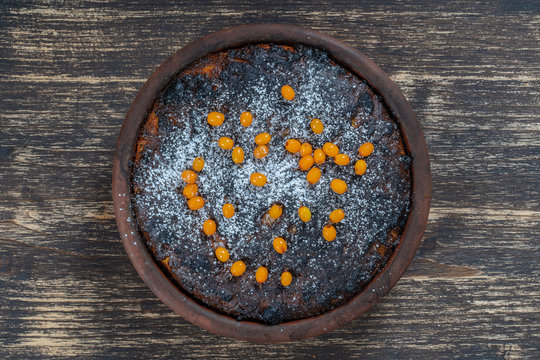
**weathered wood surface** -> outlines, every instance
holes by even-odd
[[[379,2],[369,5],[350,0],[310,4],[293,1],[286,4],[222,1],[151,5],[146,2],[110,3],[92,0],[71,2],[0,1],[0,288],[0,358],[50,358],[54,357],[101,358],[242,358],[458,358],[509,359],[540,358],[540,242],[540,7],[538,1],[510,1],[439,3]],[[396,287],[366,316],[329,334],[301,342],[282,345],[253,345],[215,336],[193,326],[171,312],[146,288],[129,262],[116,232],[111,199],[111,169],[114,144],[124,115],[136,93],[150,73],[171,53],[205,33],[238,24],[258,22],[285,22],[308,27],[335,36],[364,51],[392,77],[411,102],[423,126],[431,156],[434,189],[430,221],[417,257]]]

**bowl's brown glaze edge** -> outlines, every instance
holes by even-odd
[[[260,24],[239,26],[213,33],[194,42],[179,50],[165,61],[150,77],[137,94],[123,122],[117,142],[113,166],[113,198],[117,225],[125,248],[135,268],[148,287],[166,304],[177,313],[192,323],[216,334],[259,343],[282,342],[304,339],[330,331],[356,318],[369,309],[394,286],[412,260],[421,241],[428,217],[431,193],[431,175],[426,143],[419,123],[412,109],[398,88],[383,71],[363,54],[340,41],[313,31],[293,26],[277,24]],[[348,303],[333,310],[317,316],[276,325],[268,325],[237,320],[215,312],[197,303],[185,295],[171,282],[154,261],[139,233],[131,208],[130,197],[130,166],[139,130],[157,95],[170,81],[173,76],[197,59],[209,53],[253,43],[263,42],[290,44],[302,44],[326,50],[332,57],[350,70],[366,79],[384,98],[386,103],[400,124],[405,142],[412,158],[412,177],[413,187],[411,211],[399,245],[386,267],[367,287]]]

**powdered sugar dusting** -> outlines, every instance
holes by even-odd
[[[170,84],[157,103],[156,110],[159,120],[159,133],[156,148],[145,147],[133,174],[134,186],[141,190],[132,196],[141,228],[148,233],[160,256],[178,260],[172,270],[184,288],[209,305],[237,317],[273,322],[311,315],[332,308],[354,295],[369,278],[380,257],[369,252],[377,243],[392,248],[388,241],[389,230],[403,226],[409,206],[409,158],[399,153],[400,137],[398,127],[390,118],[381,101],[364,82],[331,63],[324,52],[300,46],[293,53],[278,46],[267,49],[251,46],[230,52],[218,58],[225,64],[220,72],[211,76],[182,74]],[[298,170],[299,156],[285,152],[284,142],[291,138],[308,141],[316,150],[326,142],[335,142],[351,159],[350,165],[337,167],[329,157],[320,167],[323,174],[318,184],[308,186],[305,172]],[[180,176],[183,170],[190,169],[193,159],[200,156],[205,160],[205,167],[198,175],[199,194],[207,201],[201,210],[191,211],[180,192],[184,185]],[[229,279],[228,270],[230,264],[219,263],[212,254],[218,245],[229,249],[232,261],[243,259],[249,268],[242,279]],[[338,235],[334,242],[326,242],[322,237],[322,229],[327,222],[329,213],[336,208],[343,209],[347,217],[336,226]],[[362,178],[353,173],[359,145],[368,140],[375,145],[375,152],[367,159],[368,169]],[[216,141],[222,136],[230,137],[246,152],[243,164],[233,164],[230,150],[222,150]],[[262,159],[254,159],[255,135],[270,132],[269,155]],[[283,216],[270,226],[260,221],[273,203],[284,205]],[[270,279],[261,287],[254,286],[253,273],[258,266],[268,266]],[[210,239],[202,233],[202,223],[210,217],[218,223],[217,235]],[[221,111],[227,116],[222,126],[210,127],[205,118],[212,111]],[[272,249],[273,236],[285,237],[289,249],[281,256]],[[340,196],[330,189],[330,183],[335,177],[345,180],[349,190]],[[269,182],[263,187],[254,187],[248,179],[253,172],[265,173]],[[279,286],[279,275],[286,269],[294,273],[293,283],[287,289]],[[293,102],[284,100],[280,93],[281,85],[290,84],[297,94]],[[300,221],[296,211],[302,205],[312,209],[312,220],[306,224]],[[247,128],[240,126],[239,117],[244,110],[254,114],[253,124]],[[312,117],[321,119],[325,127],[322,134],[314,134],[309,126]],[[224,203],[232,203],[237,211],[231,219],[224,218],[220,209]],[[199,68],[216,58],[200,61]]]

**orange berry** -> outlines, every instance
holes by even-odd
[[[292,275],[290,272],[286,271],[282,273],[281,278],[281,284],[286,287],[290,285],[292,281]]]
[[[301,145],[300,150],[300,155],[303,156],[311,155],[312,153],[312,147],[309,143],[305,143]]]
[[[332,143],[325,143],[322,148],[325,154],[330,157],[333,157],[339,154],[339,150],[338,146]]]
[[[224,114],[223,114],[219,112],[210,112],[207,117],[207,120],[210,125],[215,126],[219,126],[223,123],[225,118]]]
[[[193,160],[193,166],[192,164],[193,170],[194,170],[198,172],[202,171],[203,168],[205,163],[203,158],[202,157],[198,157]]]
[[[302,157],[299,161],[299,166],[300,170],[305,171],[309,169],[313,166],[314,162],[314,160],[312,156],[310,155],[309,155]]]
[[[347,185],[343,180],[339,179],[333,179],[330,185],[332,190],[337,193],[339,194],[343,194],[346,190],[347,189]]]
[[[313,184],[317,183],[319,180],[321,176],[321,171],[319,168],[315,167],[312,167],[308,172],[306,177],[308,182],[308,183]]]
[[[322,234],[323,234],[323,238],[327,241],[333,241],[336,237],[336,230],[334,226],[330,225],[326,225],[323,229]]]
[[[358,175],[362,175],[366,172],[367,168],[367,164],[366,163],[362,158],[355,163],[355,173]]]
[[[241,125],[245,127],[249,127],[252,124],[253,118],[252,114],[250,112],[246,111],[247,112],[243,112],[240,116],[240,119]]]
[[[313,154],[313,156],[315,163],[320,164],[322,164],[326,159],[326,155],[322,149],[316,149]]]
[[[228,219],[234,216],[235,212],[234,206],[232,204],[228,203],[223,205],[222,210],[223,215]]]
[[[301,147],[301,143],[298,140],[294,139],[290,139],[286,141],[285,146],[286,150],[293,154],[298,152],[299,151]]]
[[[373,144],[369,142],[365,142],[367,143],[362,144],[359,149],[359,154],[364,157],[366,157],[370,155],[373,152],[374,148]]]
[[[324,126],[321,120],[319,119],[312,119],[310,126],[312,130],[314,133],[319,134],[323,132],[324,128]]]
[[[183,195],[184,195],[186,199],[190,199],[196,196],[198,191],[198,186],[195,184],[188,184],[184,187],[183,191]]]
[[[337,165],[344,166],[349,164],[350,160],[350,158],[345,154],[339,154],[334,157],[334,161]]]
[[[269,150],[267,145],[258,145],[254,150],[254,157],[258,159],[261,159],[268,155]]]
[[[259,186],[259,187],[263,186],[267,183],[267,179],[265,175],[260,173],[252,173],[250,177],[250,182],[255,186]]]
[[[226,262],[229,258],[229,254],[228,250],[223,247],[218,247],[215,251],[216,258],[220,261],[222,262]]]
[[[287,100],[293,100],[295,96],[295,93],[292,87],[288,85],[284,85],[283,87],[282,85],[281,92],[282,96]]]
[[[308,207],[302,206],[301,206],[298,211],[299,216],[300,218],[303,222],[307,222],[310,221],[311,217],[311,212]]]
[[[283,238],[279,237],[275,237],[273,241],[273,247],[277,253],[282,254],[287,250],[287,245],[286,241]]]
[[[215,232],[217,227],[216,222],[210,219],[207,219],[203,224],[203,232],[208,236],[213,235]]]
[[[204,199],[201,197],[199,195],[188,200],[188,205],[189,209],[193,210],[197,210],[201,209],[204,205]]]
[[[191,184],[195,183],[197,178],[197,174],[191,170],[186,170],[182,172],[181,176],[184,182]]]
[[[234,144],[234,142],[231,138],[227,137],[220,137],[219,141],[218,142],[219,147],[225,150],[229,150],[233,148]]]
[[[244,160],[244,152],[242,148],[238,146],[232,150],[232,158],[234,163],[238,164],[243,162]]]
[[[344,219],[345,215],[344,211],[341,209],[335,209],[330,213],[329,218],[332,223],[338,223],[342,220]]]
[[[240,261],[237,261],[232,265],[230,270],[233,276],[240,276],[245,272],[246,268],[246,266],[244,262],[239,260]]]
[[[267,280],[268,276],[268,269],[265,267],[262,266],[257,269],[255,277],[257,282],[261,284],[265,282]]]
[[[282,214],[283,210],[281,205],[275,204],[276,205],[272,205],[268,213],[270,217],[274,219],[278,219]]]
[[[258,145],[263,145],[268,144],[271,140],[271,135],[268,133],[262,133],[255,136],[255,143]]]

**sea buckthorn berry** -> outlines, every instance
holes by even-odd
[[[341,209],[335,209],[330,213],[329,218],[332,223],[338,223],[342,220],[344,219],[345,215],[344,211]]]
[[[254,157],[258,159],[261,159],[268,155],[269,150],[267,145],[258,145],[254,150]]]
[[[210,219],[207,219],[203,224],[203,232],[208,236],[213,235],[215,232],[217,227],[216,222]]]
[[[277,253],[282,254],[287,250],[287,245],[286,241],[283,238],[279,237],[275,237],[273,241],[273,247]]]
[[[234,262],[230,270],[233,276],[240,276],[245,272],[246,268],[246,266],[244,262],[239,260],[239,261]]]
[[[355,163],[355,173],[358,175],[364,175],[367,169],[367,165],[366,163],[362,158]]]
[[[258,145],[263,145],[268,144],[271,140],[271,135],[268,133],[262,133],[255,136],[255,143]]]
[[[311,129],[314,133],[319,134],[323,132],[324,128],[324,126],[321,120],[319,119],[312,119],[311,123],[310,124]]]
[[[267,280],[268,276],[268,269],[265,267],[262,266],[257,269],[255,277],[257,282],[261,284],[265,282]]]
[[[202,157],[198,157],[193,160],[193,166],[192,164],[193,170],[194,170],[198,172],[202,171],[203,168],[205,163],[203,158]]]
[[[305,206],[301,206],[298,211],[298,212],[300,219],[304,222],[306,222],[310,221],[311,217],[311,213],[310,209]]]
[[[224,114],[223,114],[219,112],[210,112],[207,117],[207,120],[210,125],[215,126],[219,126],[223,123],[225,118]]]
[[[282,85],[281,92],[282,96],[287,100],[293,100],[295,96],[295,93],[292,87],[288,85],[284,85],[283,87]]]
[[[312,147],[309,143],[305,143],[301,145],[300,150],[300,155],[303,156],[312,155]]]
[[[247,112],[243,112],[240,116],[240,119],[241,125],[245,127],[249,127],[252,124],[253,118],[252,114],[250,112],[246,111]]]
[[[197,210],[201,209],[204,205],[204,199],[201,197],[199,195],[188,200],[188,205],[189,209],[193,210]]]
[[[338,146],[332,143],[325,143],[322,148],[324,153],[328,156],[330,157],[334,157],[339,154],[339,150]]]
[[[267,184],[267,178],[264,174],[258,173],[252,173],[250,177],[250,181],[254,186],[258,186],[261,187]]]
[[[366,157],[370,155],[373,152],[374,148],[373,144],[369,142],[365,142],[367,143],[362,144],[359,149],[359,154],[364,157]]]
[[[183,192],[183,194],[186,199],[190,199],[196,196],[198,191],[198,186],[195,184],[188,184],[184,187]]]
[[[227,137],[220,137],[219,141],[218,142],[219,147],[225,150],[229,150],[233,148],[234,144],[234,142],[231,138]]]
[[[298,152],[299,151],[301,147],[301,143],[298,140],[294,139],[290,139],[286,141],[285,146],[286,150],[293,154]]]
[[[229,258],[229,254],[228,250],[223,247],[218,247],[215,251],[216,258],[220,261],[222,262],[226,262]]]
[[[332,190],[337,193],[339,194],[343,194],[346,190],[347,189],[347,185],[343,180],[339,179],[333,179],[330,185]]]
[[[243,162],[244,160],[244,152],[242,148],[238,146],[232,150],[232,158],[234,163],[238,164]]]
[[[327,241],[333,241],[336,237],[336,230],[334,226],[330,225],[326,225],[323,229],[322,234],[323,234],[323,238]]]
[[[304,171],[308,170],[313,166],[314,162],[314,160],[312,156],[310,155],[306,155],[308,156],[303,156],[299,161],[299,168]]]
[[[322,164],[326,159],[326,155],[322,149],[316,149],[313,154],[313,156],[315,163],[320,164]]]
[[[190,170],[186,170],[182,172],[181,176],[184,182],[191,184],[195,183],[197,178],[197,174],[194,171]]]
[[[235,212],[234,206],[232,204],[228,203],[226,204],[224,204],[222,208],[223,215],[228,219],[234,216]]]
[[[278,219],[282,214],[283,210],[281,205],[275,204],[276,205],[272,205],[268,213],[270,217],[274,219]]]
[[[350,160],[349,156],[345,154],[339,154],[334,157],[334,161],[337,165],[344,166],[349,164]]]
[[[319,180],[321,176],[321,171],[319,168],[315,167],[314,167],[310,169],[306,176],[308,183],[313,184],[317,183]]]
[[[281,284],[286,287],[290,285],[292,281],[292,275],[290,272],[286,271],[282,273],[281,278]]]

